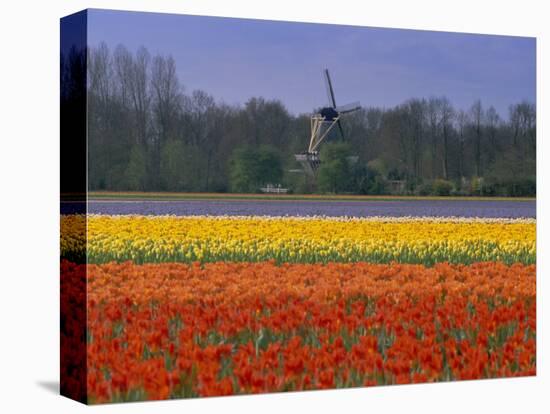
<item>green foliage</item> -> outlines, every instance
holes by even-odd
[[[416,188],[416,194],[422,196],[427,196],[432,194],[433,187],[431,182],[424,182],[426,183],[419,184]]]
[[[362,165],[360,164],[351,166],[353,181],[352,186],[356,189],[359,194],[374,195],[381,195],[386,194],[387,188],[386,181],[380,172],[376,169],[371,168],[371,162],[366,165]]]
[[[509,151],[505,153],[492,164],[483,185],[482,190],[483,195],[492,195],[501,196],[505,195],[516,196],[531,196],[536,194],[536,177],[535,173],[536,169],[535,160],[524,161],[522,155],[516,151]]]
[[[256,151],[257,159],[257,179],[260,184],[265,184],[270,183],[275,184],[281,181],[283,174],[282,162],[279,153],[273,148],[269,146],[262,146]]]
[[[489,196],[506,196],[519,197],[532,196],[536,195],[536,177],[534,176],[521,176],[510,179],[501,179],[492,177],[486,181],[486,183],[483,187],[482,195]]]
[[[330,142],[325,144],[321,147],[320,156],[322,163],[329,162],[336,160],[340,160],[345,161],[347,157],[352,156],[353,154],[350,144],[343,142]]]
[[[353,181],[352,173],[348,157],[352,154],[350,144],[339,142],[325,144],[320,153],[321,164],[318,173],[318,187],[321,192],[339,193],[340,192],[349,191]]]
[[[375,175],[369,185],[367,189],[366,194],[377,195],[382,195],[387,194],[386,182],[385,181],[382,176],[378,175]]]
[[[329,161],[323,162],[318,174],[318,187],[321,192],[328,193],[337,193],[345,191],[347,186],[347,181],[350,177],[349,170],[346,161],[341,159],[337,159]]]
[[[259,191],[260,187],[269,183],[274,184],[279,184],[283,176],[283,171],[282,162],[279,153],[273,148],[269,146],[261,146],[260,148],[244,147],[239,147],[234,150],[231,158],[229,167],[230,175],[230,187],[232,191],[247,193]]]
[[[147,170],[147,164],[146,155],[144,149],[138,145],[134,145],[131,150],[130,154],[130,158],[124,174],[125,187],[129,190],[138,191],[142,191],[146,188]]]
[[[471,180],[470,187],[470,194],[475,195],[481,195],[482,192],[483,180],[482,178],[474,176]]]
[[[306,194],[311,192],[310,178],[306,174],[293,172],[286,170],[283,177],[283,181],[288,189],[289,189],[289,193]]]
[[[256,172],[257,168],[257,158],[254,150],[248,147],[242,147],[234,150],[230,164],[230,186],[232,191],[237,192],[253,192],[257,190],[256,186],[257,186]]]
[[[185,190],[185,184],[184,182],[186,171],[189,167],[186,162],[186,155],[183,143],[181,141],[169,140],[163,147],[161,151],[161,180],[163,188],[170,191],[181,191]]]
[[[367,163],[367,167],[374,172],[382,176],[386,176],[388,173],[388,168],[385,161],[383,159],[379,158],[375,158]]]
[[[422,196],[430,196],[428,195],[437,196],[447,196],[451,195],[455,191],[453,183],[450,181],[442,179],[437,179],[419,183],[415,188],[415,194]]]
[[[161,186],[164,191],[200,191],[204,182],[201,179],[204,173],[206,160],[206,156],[199,147],[191,145],[186,145],[180,140],[170,140],[162,147],[160,161]]]
[[[438,196],[446,196],[450,195],[450,194],[453,189],[453,184],[449,181],[441,179],[436,179],[432,184],[432,194]]]

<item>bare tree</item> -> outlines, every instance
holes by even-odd
[[[152,110],[156,133],[152,138],[153,160],[153,180],[156,184],[160,183],[160,153],[162,145],[170,139],[175,139],[177,135],[177,122],[181,114],[182,92],[176,72],[175,60],[170,56],[166,58],[157,54],[152,61],[151,81],[152,95]]]
[[[524,149],[524,153],[534,157],[536,156],[536,134],[535,130],[536,118],[536,110],[534,104],[524,101],[523,102],[510,106],[509,112],[510,122],[513,132],[513,143],[515,148],[519,149],[523,147]]]
[[[148,75],[150,56],[147,50],[142,46],[137,50],[135,59],[133,63],[129,85],[129,92],[133,106],[136,128],[136,132],[137,143],[141,145],[146,145],[147,141],[148,123],[148,115],[150,108],[150,95],[148,89]]]
[[[500,123],[500,118],[494,107],[490,106],[487,110],[486,117],[486,126],[488,141],[489,145],[486,152],[487,154],[488,162],[490,163],[494,162],[498,149],[497,130]]]
[[[424,131],[425,101],[417,99],[412,99],[407,102],[408,120],[408,126],[411,143],[410,149],[413,175],[416,180],[422,173],[422,155],[423,141],[422,139]]]
[[[115,50],[113,55],[114,67],[118,89],[118,95],[121,101],[122,107],[128,107],[130,100],[130,86],[132,77],[133,65],[133,56],[124,45],[118,45]]]
[[[88,51],[89,55],[88,60],[88,87],[95,97],[105,104],[108,101],[112,92],[111,87],[112,71],[110,61],[110,56],[108,47],[105,42],[101,42],[97,48],[90,48]]]
[[[231,120],[235,115],[234,109],[229,106],[221,104],[209,109],[209,118],[210,128],[207,136],[206,149],[205,147],[206,156],[205,191],[210,191],[212,172],[213,171],[223,172],[225,167],[224,163],[215,163],[213,162],[216,156],[219,152],[219,147],[223,138],[231,124]],[[218,173],[215,177],[219,177]]]
[[[466,176],[465,163],[465,154],[466,132],[467,126],[469,122],[468,114],[463,110],[459,110],[456,116],[456,123],[458,146],[458,152],[457,156],[458,166],[458,175],[462,178]]]
[[[454,115],[454,110],[448,99],[446,97],[442,97],[439,101],[440,102],[441,120],[441,127],[443,139],[442,141],[443,147],[442,146],[443,154],[443,178],[448,181],[449,175],[449,145],[450,137],[452,126],[452,122]]]
[[[380,158],[394,179],[406,179],[411,181],[412,186],[416,185],[423,176],[423,156],[425,141],[424,136],[426,129],[427,102],[422,99],[411,99],[403,104],[384,112],[376,128],[372,133],[377,132],[372,138],[375,144],[371,148],[369,155],[370,160]]]
[[[474,150],[475,168],[475,172],[476,176],[481,177],[482,173],[481,156],[482,129],[484,113],[481,101],[477,99],[472,106],[470,110],[470,114],[473,125],[474,135]]]
[[[170,56],[167,58],[157,55],[153,60],[151,78],[151,84],[153,96],[153,112],[155,119],[159,138],[161,142],[173,137],[174,130],[176,121],[181,110],[181,88],[176,73],[176,68],[174,59]]]
[[[438,142],[439,132],[441,113],[441,103],[440,99],[435,97],[431,97],[428,101],[427,106],[427,115],[429,132],[430,142],[431,178],[437,178],[437,164]]]
[[[186,112],[189,117],[189,124],[190,132],[189,143],[193,145],[202,145],[209,136],[211,119],[210,118],[215,107],[214,97],[201,90],[195,90],[190,97],[186,97],[185,102],[185,106]]]

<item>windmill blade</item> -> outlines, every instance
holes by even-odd
[[[356,101],[358,102],[354,102],[344,105],[335,108],[338,113],[343,114],[357,111],[357,110],[361,109],[360,102]]]
[[[325,84],[329,101],[329,105],[330,105],[334,108],[336,108],[336,104],[332,85],[328,69],[324,69],[325,80]]]
[[[338,118],[337,123],[341,137],[342,137],[342,140],[345,140],[345,136],[343,131],[343,127],[342,127],[340,119],[339,120]]]

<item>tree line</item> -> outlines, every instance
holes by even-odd
[[[345,116],[342,122],[346,139],[344,143],[335,132],[321,147],[321,164],[315,184],[299,171],[293,155],[307,149],[310,132],[309,114],[291,115],[281,101],[253,97],[240,107],[218,102],[204,90],[188,90],[178,77],[174,59],[170,56],[152,55],[142,46],[134,54],[121,44],[111,51],[104,42],[87,51],[88,117],[88,185],[90,190],[176,191],[191,192],[256,192],[267,184],[280,184],[295,193],[322,192],[369,194],[403,193],[408,194],[510,195],[515,196],[535,195],[536,113],[534,104],[526,101],[510,104],[507,120],[503,119],[494,108],[477,100],[467,109],[458,109],[445,97],[414,98],[392,108],[369,107]],[[69,63],[78,60],[63,57],[61,71],[69,76],[75,71]]]

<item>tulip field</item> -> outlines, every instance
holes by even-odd
[[[89,403],[99,403],[447,381],[536,375],[536,219],[527,218],[336,216],[186,215],[94,214],[61,216],[61,289],[70,292],[74,284],[86,278],[86,395]]]

